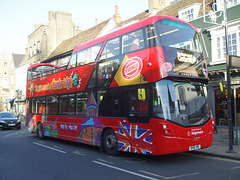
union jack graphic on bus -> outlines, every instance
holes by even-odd
[[[138,128],[138,125],[128,125],[120,122],[120,123],[118,126],[118,131],[116,132],[118,139],[118,150],[124,151],[127,152],[131,152],[143,154],[151,154],[152,152],[152,131],[149,129]]]

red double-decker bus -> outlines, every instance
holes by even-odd
[[[48,64],[37,64],[30,66],[28,70],[27,93],[27,110],[26,129],[37,134],[41,139],[48,136],[98,146],[110,154],[115,154],[119,151],[156,155],[167,154],[194,150],[209,147],[212,143],[214,123],[209,110],[207,98],[207,87],[208,79],[205,60],[202,51],[197,30],[190,24],[174,17],[164,16],[154,16],[115,31],[111,33],[76,47],[73,51],[67,66],[61,67]]]

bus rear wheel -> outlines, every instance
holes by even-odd
[[[37,134],[39,138],[43,140],[45,138],[43,130],[43,126],[42,123],[38,123],[37,128]]]
[[[103,139],[104,148],[107,153],[111,155],[116,155],[118,152],[118,142],[117,137],[113,130],[111,129],[107,129],[104,134]]]

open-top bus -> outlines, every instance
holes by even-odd
[[[214,123],[209,110],[207,98],[207,88],[208,78],[205,61],[201,47],[197,29],[190,24],[174,17],[164,16],[153,16],[78,46],[74,49],[66,67],[60,67],[47,64],[36,64],[28,67],[27,96],[27,107],[26,130],[35,133],[42,139],[47,136],[98,146],[110,154],[115,154],[119,151],[156,155],[167,154],[194,150],[209,147],[212,143]]]

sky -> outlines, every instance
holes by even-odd
[[[148,0],[0,0],[0,53],[18,53],[25,54],[25,48],[27,47],[28,37],[34,30],[35,24],[41,24],[48,25],[48,12],[52,10],[53,11],[62,11],[67,12],[72,14],[72,21],[82,30],[86,30],[91,27],[95,25],[95,19],[97,18],[99,23],[106,20],[110,18],[114,15],[115,11],[115,5],[118,4],[118,11],[122,18],[123,21],[134,16],[148,9]]]

